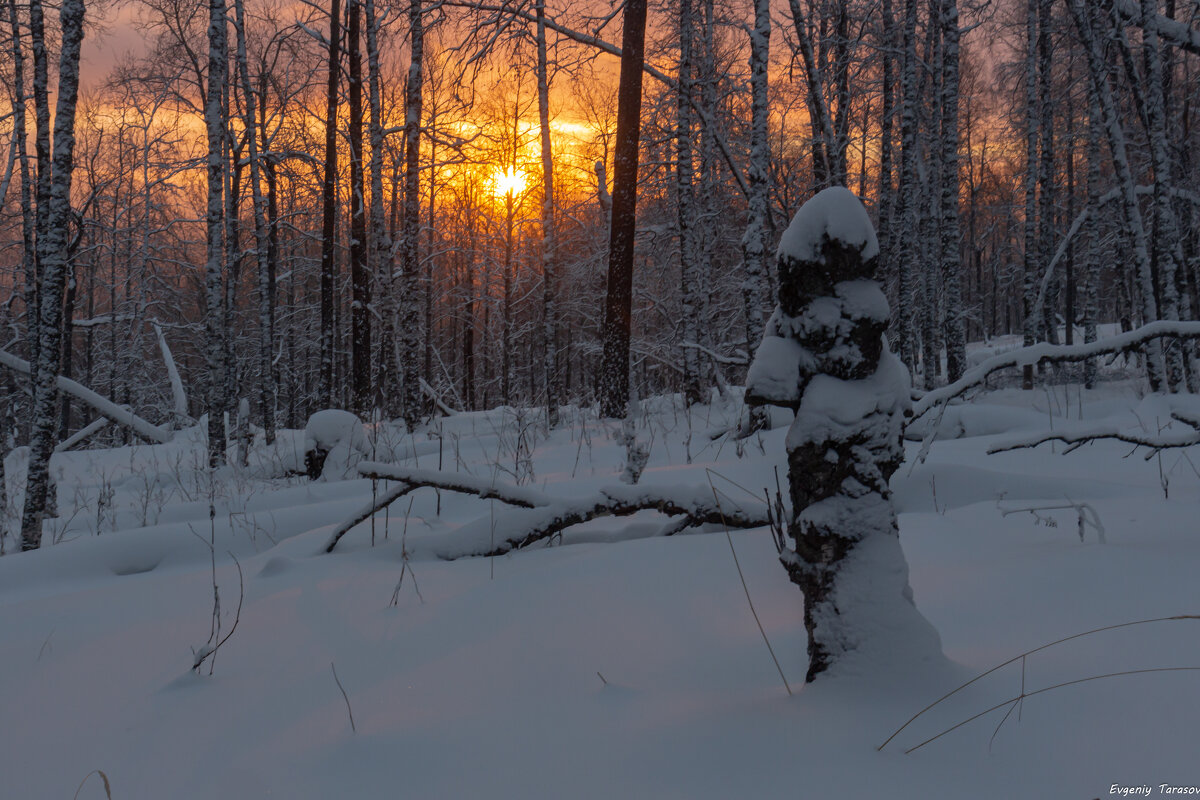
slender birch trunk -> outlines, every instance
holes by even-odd
[[[237,62],[242,94],[242,111],[249,165],[254,227],[259,309],[258,365],[259,369],[259,403],[262,416],[265,440],[268,445],[274,443],[276,424],[277,378],[273,355],[275,321],[273,276],[269,258],[270,245],[267,200],[262,191],[262,175],[255,110],[258,106],[249,72],[246,42],[246,26],[243,0],[235,0]]]
[[[1068,0],[1068,6],[1078,29],[1088,62],[1094,91],[1098,95],[1110,151],[1120,190],[1126,226],[1133,240],[1131,248],[1134,262],[1136,284],[1140,293],[1143,324],[1158,320],[1158,313],[1150,262],[1146,231],[1136,192],[1136,185],[1129,162],[1124,132],[1119,119],[1117,105],[1111,88],[1108,64],[1104,59],[1088,9],[1080,0]],[[1147,375],[1152,391],[1160,391],[1164,384],[1165,369],[1161,341],[1153,340],[1146,345]]]
[[[959,207],[960,172],[958,151],[959,145],[959,48],[960,31],[957,0],[942,0],[941,22],[943,30],[941,113],[941,160],[943,172],[941,204],[941,273],[944,283],[945,320],[944,326],[947,360],[947,378],[952,382],[958,379],[966,368],[965,337],[962,301],[962,268],[960,252],[961,237]]]
[[[422,0],[411,0],[409,11],[410,35],[410,60],[405,93],[405,184],[401,249],[402,282],[399,302],[400,336],[401,414],[411,432],[421,416],[422,399],[419,381],[421,315],[419,310],[420,288],[419,240],[420,224],[420,130],[422,107],[424,32]]]
[[[696,244],[696,208],[694,186],[692,120],[694,16],[692,0],[680,0],[679,17],[679,55],[675,142],[675,175],[676,203],[681,273],[681,300],[683,315],[683,337],[685,342],[698,343],[700,338],[702,299],[700,295],[702,278]],[[685,401],[690,404],[702,402],[703,393],[699,351],[692,347],[685,347],[682,352],[684,391]]]
[[[371,153],[369,164],[371,191],[369,218],[369,270],[373,275],[382,298],[379,304],[383,318],[376,392],[382,393],[378,406],[390,415],[394,412],[393,385],[395,378],[392,355],[395,347],[395,309],[392,274],[393,256],[391,238],[385,222],[383,177],[384,167],[383,156],[384,140],[383,129],[382,80],[378,37],[380,21],[376,11],[375,0],[364,0],[368,66],[368,98],[370,113],[368,131]]]
[[[63,333],[62,304],[69,258],[67,251],[75,141],[75,120],[79,86],[79,66],[85,11],[83,0],[62,0],[60,7],[61,42],[57,104],[54,122],[53,160],[47,208],[39,205],[39,217],[45,209],[46,239],[38,241],[41,275],[38,326],[41,344],[33,374],[33,417],[22,526],[22,550],[37,549],[41,544],[42,524],[51,500],[50,459],[56,444],[58,395],[57,386],[58,360]],[[45,82],[39,83],[35,75],[35,96],[47,89]]]
[[[337,135],[338,91],[340,82],[341,0],[331,0],[328,51],[328,72],[326,100],[324,172],[322,187],[322,204],[323,212],[320,273],[320,369],[319,403],[331,407],[335,402],[334,372],[335,348],[335,299],[337,196],[336,191],[337,169]]]
[[[1041,273],[1037,237],[1037,198],[1039,139],[1037,107],[1038,78],[1036,52],[1038,31],[1037,0],[1026,0],[1025,107],[1025,121],[1026,125],[1024,187],[1022,320],[1023,345],[1027,347],[1035,343],[1037,330],[1034,318],[1034,305],[1037,293],[1037,282]],[[1023,367],[1023,388],[1030,391],[1033,387],[1033,365]]]
[[[208,461],[211,468],[225,462],[226,431],[224,422],[225,358],[225,327],[223,317],[222,277],[225,253],[224,200],[227,163],[224,156],[227,132],[224,115],[224,102],[227,65],[226,14],[225,0],[209,0],[209,50],[205,113],[208,152],[207,159],[206,261],[205,276],[205,344],[207,379],[206,408],[208,415]]]
[[[750,157],[747,167],[748,200],[747,226],[742,238],[744,272],[742,288],[747,341],[751,343],[761,341],[764,329],[763,311],[768,297],[767,264],[767,235],[770,174],[768,83],[769,51],[771,31],[770,0],[754,0],[755,22],[750,32],[751,50],[750,67],[751,101]],[[766,423],[765,414],[759,413],[757,420],[752,416],[752,425]]]
[[[543,189],[541,213],[543,292],[543,332],[544,346],[543,365],[548,423],[552,427],[558,424],[559,408],[562,398],[562,390],[558,359],[558,306],[557,235],[554,213],[554,176],[549,107],[549,87],[550,81],[547,49],[544,0],[536,0],[538,101]]]

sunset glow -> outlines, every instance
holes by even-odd
[[[527,176],[523,170],[508,168],[497,168],[492,176],[493,191],[496,197],[501,198],[511,195],[516,196],[522,193],[527,186]]]

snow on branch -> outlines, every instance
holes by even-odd
[[[642,511],[653,510],[668,516],[680,518],[679,522],[660,530],[657,535],[670,535],[708,523],[729,528],[749,529],[768,526],[770,519],[766,503],[748,507],[727,498],[718,501],[708,486],[645,487],[606,487],[592,497],[559,501],[545,507],[477,520],[438,553],[445,559],[475,556],[497,556],[549,539],[572,526],[600,518],[628,516]],[[503,538],[495,541],[480,534],[503,530]]]
[[[405,482],[415,488],[428,487],[474,495],[484,499],[496,499],[507,504],[525,508],[531,508],[549,505],[553,502],[550,497],[534,489],[509,485],[463,473],[408,468],[397,465],[374,462],[363,462],[358,465],[359,473],[364,477]]]
[[[667,535],[707,523],[726,525],[731,528],[754,528],[769,525],[769,512],[765,504],[747,506],[729,498],[718,499],[708,486],[647,487],[643,486],[607,487],[586,498],[557,499],[538,491],[460,473],[405,468],[395,465],[364,462],[357,466],[364,477],[396,481],[397,485],[382,493],[337,527],[324,550],[331,553],[346,532],[417,488],[433,488],[497,500],[516,508],[512,511],[477,520],[451,536],[437,548],[437,555],[443,559],[500,555],[552,537],[569,527],[602,517],[631,515],[649,509],[681,520],[660,532]],[[496,530],[503,531],[503,538],[496,540]]]
[[[144,440],[159,443],[168,443],[172,437],[171,432],[150,423],[135,414],[127,408],[118,405],[88,388],[62,375],[56,377],[58,389],[80,400],[114,423],[129,429]],[[5,351],[0,350],[0,364],[24,375],[30,375],[31,371],[29,363]]]
[[[1165,42],[1200,56],[1200,30],[1195,29],[1184,23],[1156,13],[1143,15],[1141,8],[1136,0],[1113,0],[1114,6],[1122,18],[1145,29],[1155,31]]]
[[[1044,342],[990,357],[965,373],[960,379],[941,388],[928,392],[913,404],[912,420],[918,418],[939,406],[981,384],[992,374],[1005,369],[1030,365],[1036,366],[1039,362],[1075,362],[1098,356],[1126,352],[1137,349],[1150,340],[1162,337],[1185,339],[1200,339],[1200,321],[1160,321],[1146,324],[1134,330],[1095,342],[1072,345],[1052,345]]]
[[[1123,431],[1102,423],[1077,426],[1054,431],[1045,431],[1004,439],[990,446],[987,452],[991,454],[1018,449],[1031,448],[1047,442],[1059,441],[1070,446],[1064,453],[1068,453],[1082,445],[1093,441],[1105,439],[1118,441],[1138,447],[1148,447],[1151,451],[1147,458],[1164,449],[1189,447],[1200,443],[1200,431],[1195,427],[1200,423],[1178,414],[1172,413],[1173,419],[1193,426],[1193,430],[1182,432],[1161,431],[1157,434],[1132,431]]]

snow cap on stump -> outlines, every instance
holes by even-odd
[[[752,405],[772,404],[796,409],[800,403],[806,375],[822,372],[846,379],[865,378],[860,365],[877,361],[882,344],[878,337],[864,336],[863,326],[885,328],[890,312],[885,295],[873,279],[879,258],[878,240],[866,210],[857,197],[845,187],[831,187],[818,193],[801,207],[782,236],[778,251],[779,303],[768,323],[748,373],[746,399]],[[820,365],[810,346],[814,335],[820,342]]]

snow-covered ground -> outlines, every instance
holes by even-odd
[[[0,798],[70,798],[91,770],[104,770],[115,798],[790,797],[1102,798],[1123,787],[1200,786],[1196,725],[1200,704],[1200,671],[1152,672],[1079,683],[1028,697],[998,729],[1007,705],[906,755],[907,750],[996,704],[1056,684],[1121,671],[1200,666],[1200,619],[1138,625],[1066,642],[1000,669],[918,719],[880,752],[876,747],[925,705],[977,674],[1043,644],[1094,628],[1148,618],[1200,613],[1199,453],[1178,449],[1147,460],[1126,445],[1098,442],[1062,456],[1063,445],[986,455],[987,448],[1015,434],[1096,421],[1156,427],[1169,416],[1162,398],[1141,399],[1133,384],[1115,383],[1093,392],[1070,388],[995,391],[945,416],[943,435],[920,465],[916,440],[892,483],[917,606],[937,629],[954,668],[924,675],[862,675],[802,684],[806,663],[801,597],[779,564],[769,529],[655,537],[663,522],[654,513],[590,522],[553,541],[497,558],[436,559],[422,545],[503,513],[501,503],[422,489],[347,534],[332,555],[322,552],[332,529],[386,487],[363,480],[312,483],[283,473],[302,468],[303,432],[286,432],[275,448],[207,481],[196,431],[167,444],[56,456],[59,513],[40,552],[0,557]],[[558,497],[588,495],[617,481],[625,451],[593,416],[576,410],[549,436],[532,412],[500,411],[456,416],[413,438],[379,429],[372,458],[525,484]],[[710,486],[733,501],[754,502],[784,474],[783,427],[744,442],[708,438],[740,413],[736,402],[692,409],[668,398],[642,403],[638,434],[651,453],[642,484]],[[212,626],[214,551],[224,634],[237,629],[199,674],[190,669]],[[1090,525],[1080,540],[1075,509],[1004,512],[1069,502],[1088,506],[1103,526],[1105,544]],[[788,694],[747,603],[731,544],[759,618],[793,693]],[[77,796],[104,798],[102,781],[92,774]]]

